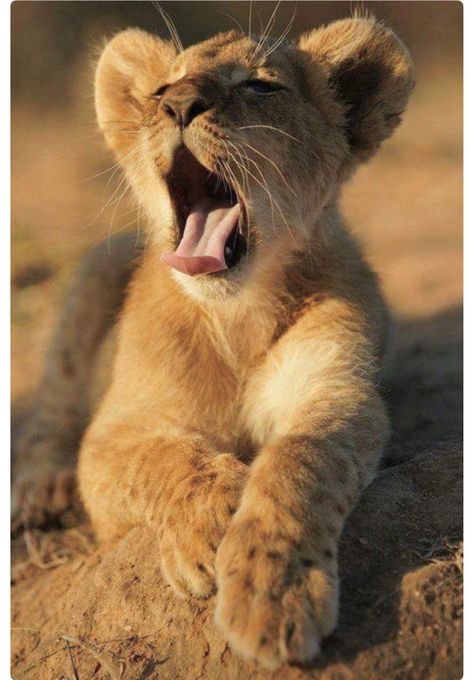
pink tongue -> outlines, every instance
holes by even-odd
[[[219,204],[210,199],[205,199],[195,204],[186,221],[182,238],[176,251],[164,253],[160,258],[163,262],[178,270],[191,276],[220,271],[227,268],[225,260],[225,245],[232,232],[238,225],[240,213],[240,207],[238,203],[231,207],[223,203]]]

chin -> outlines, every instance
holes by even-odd
[[[213,303],[224,302],[229,303],[233,301],[238,302],[248,289],[254,277],[256,267],[252,257],[251,261],[247,260],[243,260],[229,269],[219,272],[190,276],[182,272],[175,269],[172,270],[172,276],[182,288],[188,296],[202,303]]]

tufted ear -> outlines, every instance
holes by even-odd
[[[159,86],[165,78],[176,52],[173,45],[139,29],[129,29],[118,34],[107,43],[100,56],[96,70],[95,81],[95,102],[98,123],[112,149],[119,155],[128,149],[131,143],[136,143],[136,132],[145,115],[146,105],[150,100],[150,96]]]
[[[324,71],[330,86],[342,106],[345,132],[355,159],[362,161],[370,157],[378,148],[382,141],[390,136],[399,123],[415,81],[413,62],[406,48],[393,32],[372,18],[356,17],[338,21],[303,35],[298,42],[303,55],[304,69],[310,92],[320,80],[320,69]]]

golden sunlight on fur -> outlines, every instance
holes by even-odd
[[[216,623],[235,652],[272,670],[287,662],[308,662],[318,653],[322,638],[336,627],[338,608],[337,543],[348,515],[375,473],[390,430],[378,387],[390,320],[376,280],[340,217],[337,206],[341,187],[361,162],[368,160],[399,123],[414,83],[413,66],[405,47],[389,29],[370,18],[354,17],[311,31],[292,44],[227,32],[185,50],[135,28],[120,33],[105,46],[96,71],[97,120],[149,221],[149,243],[139,263],[135,262],[118,326],[118,338],[111,382],[81,443],[78,473],[80,492],[99,541],[115,540],[134,525],[147,524],[156,532],[163,573],[178,596],[206,597],[217,588]],[[96,278],[97,293],[80,304],[89,308],[91,341],[83,341],[85,310],[77,337],[88,366],[109,329],[104,316],[115,313],[131,272],[124,239],[116,261],[115,280]],[[76,402],[79,389],[63,391],[64,410]],[[59,339],[50,358],[52,367],[63,352],[64,340]],[[64,383],[50,370],[57,395]],[[101,257],[97,250],[94,271],[99,272]]]

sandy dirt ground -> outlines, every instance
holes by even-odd
[[[158,569],[158,547],[148,529],[135,529],[114,547],[96,549],[86,523],[74,514],[64,519],[64,527],[24,532],[14,537],[12,579],[12,673],[15,680],[187,679],[310,678],[327,680],[457,680],[462,674],[462,196],[461,82],[446,67],[432,71],[428,81],[420,80],[402,128],[372,163],[362,168],[344,192],[343,210],[381,278],[399,326],[394,359],[383,390],[392,415],[393,435],[382,469],[349,520],[340,547],[342,586],[340,626],[324,645],[321,656],[311,668],[283,668],[273,675],[235,658],[211,623],[214,601],[184,603],[176,599],[163,582]],[[40,374],[41,364],[67,281],[85,248],[123,227],[134,229],[136,215],[126,201],[98,212],[115,185],[106,189],[108,174],[83,182],[112,164],[90,124],[83,125],[84,116],[44,115],[40,125],[31,126],[31,112],[17,111],[14,117],[15,161],[13,172],[13,414],[17,426]]]

